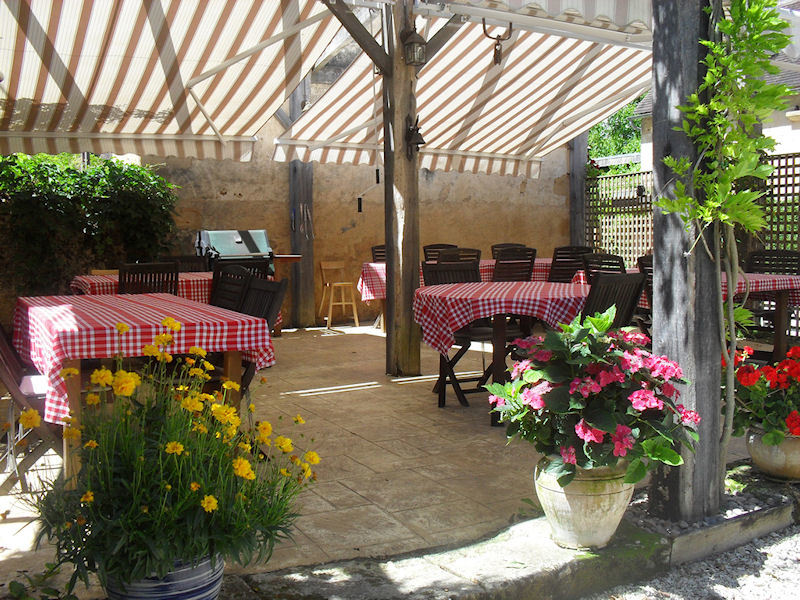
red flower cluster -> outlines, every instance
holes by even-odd
[[[744,364],[739,367],[736,373],[736,377],[740,384],[749,387],[757,383],[763,374],[771,389],[788,389],[791,384],[795,381],[800,381],[800,360],[793,358],[786,358],[775,365],[777,366],[767,365],[757,369],[749,364]],[[797,350],[794,354],[796,356],[800,355],[800,347],[793,347],[790,352]]]
[[[800,414],[797,410],[793,410],[787,417],[785,420],[790,435],[800,435]]]

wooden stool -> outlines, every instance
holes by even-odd
[[[353,283],[345,280],[344,271],[345,266],[343,261],[320,261],[320,267],[322,276],[323,288],[323,293],[318,313],[322,314],[323,307],[325,306],[326,294],[328,298],[327,323],[327,328],[331,328],[332,316],[334,306],[340,306],[344,310],[348,305],[352,308],[355,325],[359,326]],[[346,298],[349,293],[349,300]],[[335,290],[339,290],[338,295]]]

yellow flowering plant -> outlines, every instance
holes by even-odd
[[[161,334],[148,349],[149,358],[140,372],[123,370],[120,356],[115,370],[100,368],[91,375],[91,388],[85,395],[80,427],[67,426],[68,436],[78,439],[80,468],[73,480],[51,482],[37,500],[40,524],[39,541],[46,539],[55,545],[58,565],[72,563],[74,570],[67,589],[70,593],[79,579],[88,584],[88,573],[96,572],[103,586],[109,580],[125,583],[153,575],[164,576],[177,561],[192,562],[217,555],[245,564],[253,560],[268,560],[277,541],[288,537],[296,516],[294,502],[299,492],[317,477],[314,470],[320,459],[315,451],[297,448],[289,436],[275,435],[271,422],[254,420],[252,403],[243,415],[225,401],[237,384],[227,381],[211,394],[206,383],[213,365],[204,360],[205,352],[193,346],[189,357],[174,357],[168,352],[172,340],[170,334]],[[163,324],[174,332],[181,324],[172,320]],[[119,323],[117,333],[124,336],[128,327]],[[298,414],[292,427],[301,427],[302,419]],[[28,415],[26,419],[33,425],[39,415]]]

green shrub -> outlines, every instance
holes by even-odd
[[[21,295],[64,293],[73,275],[85,272],[91,267],[116,267],[120,262],[151,261],[167,249],[174,226],[173,212],[176,201],[172,185],[146,167],[93,157],[86,166],[74,155],[15,155],[0,158],[0,232],[4,243],[0,245],[0,275],[8,288]]]

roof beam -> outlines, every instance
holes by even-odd
[[[341,0],[322,0],[323,4],[332,12],[350,34],[358,45],[371,59],[384,76],[392,74],[392,64],[389,56],[359,20],[355,16],[350,8]]]

